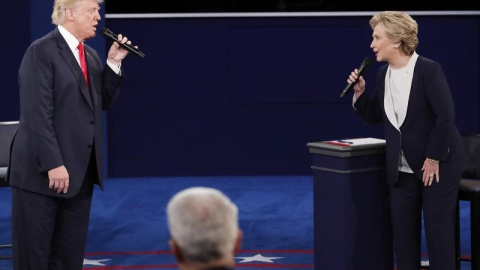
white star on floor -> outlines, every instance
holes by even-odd
[[[264,262],[268,262],[273,263],[274,261],[272,260],[276,259],[280,259],[285,257],[264,257],[264,256],[260,254],[256,254],[255,256],[247,257],[237,257],[235,258],[242,259],[244,260],[238,262],[240,263],[251,262],[255,261]]]
[[[421,266],[424,267],[424,266],[429,267],[430,265],[429,264],[429,260],[425,260],[427,261],[421,261]]]
[[[93,265],[104,266],[106,265],[101,262],[106,261],[111,260],[109,259],[93,260],[85,259],[84,257],[83,264],[84,265]]]

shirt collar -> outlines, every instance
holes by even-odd
[[[67,43],[69,47],[72,51],[74,51],[76,50],[79,43],[79,41],[66,29],[63,26],[59,25],[58,24],[58,28],[60,33],[63,37]]]
[[[419,55],[414,51],[410,59],[408,64],[407,65],[405,72],[408,74],[413,74],[413,73],[415,66],[417,60]]]

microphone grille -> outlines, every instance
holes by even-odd
[[[362,70],[366,69],[370,64],[370,62],[371,62],[369,57],[366,57],[363,61],[360,68]]]
[[[110,35],[114,35],[113,32],[112,32],[108,29],[107,28],[103,28],[101,31],[101,35],[105,37]]]

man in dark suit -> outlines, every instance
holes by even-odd
[[[13,265],[15,270],[81,270],[83,266],[83,258],[87,237],[93,186],[97,183],[103,190],[102,173],[102,110],[109,108],[117,97],[123,76],[121,62],[128,54],[127,50],[119,46],[117,42],[131,44],[126,38],[118,34],[118,41],[113,43],[108,52],[108,57],[105,66],[96,51],[84,43],[85,40],[95,37],[98,24],[101,18],[99,11],[102,0],[55,0],[52,15],[52,21],[57,27],[49,33],[35,41],[26,50],[19,69],[18,78],[20,97],[20,123],[15,137],[12,143],[10,166],[7,178],[12,188],[12,227]],[[84,53],[78,47],[80,43],[84,46]]]

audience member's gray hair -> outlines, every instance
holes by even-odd
[[[190,261],[205,263],[231,255],[234,249],[237,236],[239,231],[238,220],[238,208],[230,199],[217,189],[204,187],[193,187],[184,190],[176,194],[169,202],[167,206],[167,216],[170,235],[181,250],[186,259]]]
[[[86,0],[55,0],[51,17],[52,21],[52,23],[56,25],[60,25],[64,22],[65,18],[65,10],[67,9],[71,9],[75,8],[78,3]],[[103,3],[103,0],[97,0],[95,1],[99,4]]]

